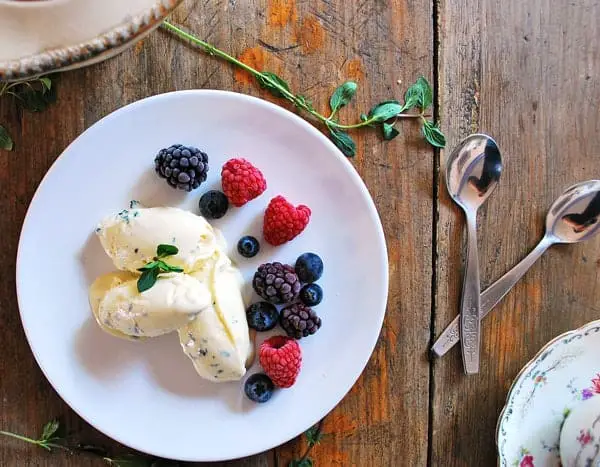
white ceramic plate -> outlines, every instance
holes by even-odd
[[[580,329],[563,334],[546,345],[529,364],[525,366],[513,384],[508,396],[506,405],[499,419],[497,433],[498,461],[500,466],[539,467],[560,467],[559,446],[560,430],[568,412],[583,400],[600,395],[600,320],[588,324]]]
[[[330,411],[350,389],[366,365],[380,332],[387,300],[388,282],[387,254],[381,223],[369,194],[355,170],[327,138],[307,122],[280,107],[252,97],[220,91],[182,91],[144,99],[120,109],[96,123],[73,142],[57,160],[40,185],[28,211],[21,234],[17,263],[17,290],[23,326],[33,352],[43,372],[62,398],[81,416],[105,434],[129,446],[151,454],[179,460],[208,461],[237,458],[270,449],[300,434]],[[277,392],[267,404],[253,404],[243,395],[243,383],[216,384],[199,379],[173,334],[141,343],[123,341],[103,333],[91,318],[86,289],[97,275],[114,269],[92,231],[103,216],[117,212],[135,198],[147,206],[170,205],[195,210],[202,191],[220,187],[220,167],[230,157],[246,157],[264,172],[268,185],[267,193],[241,208],[233,208],[214,225],[221,228],[246,279],[250,279],[258,264],[268,261],[292,262],[305,250],[320,253],[326,266],[321,282],[326,297],[316,309],[324,321],[318,333],[301,341],[304,364],[295,387]],[[311,223],[294,241],[275,249],[263,242],[260,254],[249,261],[234,253],[236,241],[246,233],[261,237],[262,214],[270,198],[280,193],[295,204],[307,204],[312,210]],[[210,168],[208,182],[190,194],[172,189],[154,174],[153,161],[156,151],[177,142],[198,146],[208,153]]]

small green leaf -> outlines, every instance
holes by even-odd
[[[314,111],[315,110],[311,101],[305,96],[301,95],[297,95],[296,97],[297,101],[295,103],[296,107],[298,107],[305,106],[303,107],[310,111]]]
[[[34,87],[31,83],[25,83],[15,88],[14,94],[17,99],[18,105],[25,110],[33,112],[40,112],[46,109],[51,104],[55,102],[56,98],[56,87],[52,87],[48,89],[43,85]]]
[[[10,135],[4,126],[0,125],[0,149],[5,149],[3,150],[11,151],[12,150],[14,146],[13,141]]]
[[[362,113],[360,115],[360,120],[364,122],[364,121],[368,120],[368,116],[366,114]]]
[[[332,112],[335,112],[349,103],[355,94],[357,89],[357,84],[352,81],[347,81],[337,88],[332,95],[330,99],[330,107]]]
[[[403,110],[402,106],[399,102],[394,100],[386,101],[379,104],[372,108],[368,115],[369,119],[372,119],[377,122],[383,122],[392,118],[398,115]]]
[[[433,100],[432,89],[429,83],[424,77],[420,77],[414,84],[409,87],[405,94],[405,102],[403,106],[403,111],[417,106],[422,112],[431,105]]]
[[[181,272],[185,271],[180,267],[174,266],[172,266],[161,260],[157,261],[158,269],[162,272],[168,273],[169,272]]]
[[[38,79],[41,81],[39,82],[41,82],[44,89],[44,93],[47,89],[47,91],[51,90],[52,84],[52,82],[50,78],[46,77],[42,77]]]
[[[355,143],[350,136],[346,133],[342,131],[332,128],[330,128],[330,138],[334,143],[347,157],[351,157],[355,155],[356,151],[356,147]]]
[[[51,439],[52,437],[57,431],[60,425],[59,421],[57,420],[53,420],[49,422],[43,427],[43,429],[42,434],[40,440],[43,441],[47,441]]]
[[[284,80],[274,73],[270,72],[261,72],[261,75],[257,77],[258,82],[263,89],[267,89],[273,95],[276,97],[286,97],[283,93],[280,88],[290,91],[289,84]]]
[[[446,144],[446,140],[444,134],[440,129],[434,122],[430,121],[424,121],[422,128],[422,132],[425,138],[432,146],[440,148],[444,148]]]
[[[159,262],[157,261],[153,261],[149,263],[137,269],[137,270],[141,272],[152,269],[156,268],[159,264]]]
[[[160,271],[158,267],[144,271],[139,278],[137,282],[137,287],[139,294],[151,288],[156,282]]]
[[[157,255],[160,259],[161,258],[168,256],[176,255],[179,251],[177,247],[173,245],[165,244],[160,244],[157,248]]]
[[[383,138],[388,141],[394,139],[397,135],[398,137],[399,132],[394,126],[394,125],[389,123],[383,122],[382,127]]]
[[[322,433],[318,423],[307,430],[306,430],[305,434],[308,443],[311,447],[319,443],[322,438]]]
[[[313,462],[311,458],[307,456],[307,458],[299,460],[293,460],[289,463],[289,467],[313,467]]]
[[[150,459],[144,457],[133,455],[127,455],[122,457],[114,459],[106,457],[103,459],[110,465],[116,467],[149,467],[152,465]]]
[[[422,111],[423,111],[433,104],[433,91],[431,86],[425,78],[421,76],[418,78],[417,82],[423,90],[423,94]]]

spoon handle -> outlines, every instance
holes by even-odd
[[[481,326],[480,323],[480,291],[479,268],[477,246],[476,223],[476,212],[467,210],[466,214],[468,237],[468,246],[467,259],[462,291],[460,321],[460,331],[464,371],[468,375],[479,373],[480,347],[481,340],[480,335]]]
[[[519,263],[484,291],[481,295],[480,319],[482,319],[491,311],[512,288],[537,260],[554,242],[545,236],[531,252]],[[460,318],[457,316],[447,328],[443,332],[433,345],[432,350],[436,355],[440,357],[446,354],[460,339],[460,327],[459,329]]]

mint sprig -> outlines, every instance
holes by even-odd
[[[142,272],[137,282],[137,290],[141,293],[153,287],[158,279],[160,273],[165,273],[176,272],[180,273],[184,270],[180,267],[170,265],[161,259],[175,255],[179,252],[178,248],[176,246],[167,244],[160,244],[157,248],[156,255],[151,262],[150,262],[138,269],[138,271]]]
[[[58,420],[52,420],[44,425],[42,432],[38,439],[31,438],[26,436],[6,431],[0,430],[0,435],[5,436],[38,446],[48,451],[59,449],[74,455],[92,456],[102,460],[106,464],[115,467],[181,467],[180,462],[135,454],[126,454],[123,456],[112,456],[103,448],[98,446],[73,442],[69,442],[65,437],[59,435],[60,424]]]
[[[30,112],[39,112],[44,110],[56,100],[56,88],[50,76],[42,76],[32,80],[23,80],[12,82],[0,82],[0,97],[5,96],[12,96],[19,107]],[[0,124],[0,149],[11,151],[14,146],[13,140],[7,128]]]
[[[300,110],[306,112],[326,126],[331,140],[346,156],[351,157],[356,154],[356,145],[347,130],[353,130],[365,127],[380,127],[384,140],[391,140],[400,133],[394,126],[399,119],[415,119],[421,121],[423,137],[434,147],[445,147],[445,138],[439,126],[433,121],[427,119],[426,111],[430,108],[433,102],[433,89],[425,78],[421,77],[405,92],[404,105],[395,100],[384,101],[373,107],[368,115],[361,114],[359,122],[351,124],[342,124],[337,117],[338,112],[352,100],[357,90],[357,84],[352,81],[345,82],[334,91],[329,100],[331,113],[328,117],[318,112],[306,97],[293,92],[286,81],[274,73],[267,71],[259,71],[212,45],[164,20],[161,27],[201,48],[210,55],[218,57],[233,64],[251,74],[262,88],[268,90],[273,96],[287,100]]]

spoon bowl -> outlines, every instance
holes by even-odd
[[[454,200],[465,209],[476,209],[484,203],[496,187],[500,178],[502,170],[502,162],[499,149],[495,141],[489,136],[482,134],[472,134],[462,141],[449,156],[446,167],[446,178],[449,193]]]
[[[547,216],[546,225],[547,234],[551,236],[555,243],[575,243],[583,241],[597,233],[600,228],[600,180],[590,180],[570,186],[552,205]]]

